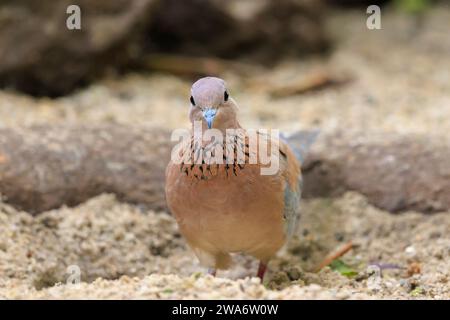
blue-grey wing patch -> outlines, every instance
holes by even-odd
[[[296,230],[297,225],[300,215],[300,202],[302,186],[302,181],[300,177],[299,182],[299,191],[292,190],[287,182],[285,182],[284,201],[284,208],[285,230],[288,239],[292,237],[292,236]]]
[[[289,145],[290,145],[294,153],[302,165],[311,146],[316,140],[319,134],[319,130],[311,130],[309,131],[300,131],[288,137],[281,135],[281,140],[285,141]]]
[[[285,182],[284,201],[285,206],[284,208],[285,230],[288,239],[293,235],[296,230],[299,218],[300,218],[300,202],[303,183],[301,174],[298,181],[298,191],[292,190],[287,182]],[[302,165],[306,154],[311,145],[313,144],[319,134],[318,130],[314,131],[301,131],[287,138],[285,136],[281,135],[280,139],[284,141],[287,145],[291,147],[296,157]],[[284,155],[285,160],[287,161],[286,155]]]

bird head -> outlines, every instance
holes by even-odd
[[[204,77],[195,82],[192,86],[190,100],[191,106],[189,116],[192,123],[195,121],[202,121],[202,129],[210,129],[215,128],[223,131],[230,128],[238,128],[239,126],[237,119],[237,107],[234,101],[229,95],[225,81],[219,78],[213,77]]]

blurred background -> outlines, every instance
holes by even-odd
[[[217,297],[281,298],[383,298],[449,298],[450,198],[450,5],[448,0],[95,0],[4,0],[0,1],[0,247],[0,297],[148,297]],[[164,171],[170,149],[168,141],[172,129],[189,126],[188,113],[191,83],[205,75],[219,76],[227,81],[229,92],[240,106],[240,123],[247,128],[276,128],[289,135],[294,145],[299,130],[321,132],[304,165],[305,187],[301,230],[288,251],[274,261],[267,288],[255,288],[255,284],[244,281],[245,293],[237,282],[204,284],[185,290],[190,274],[202,271],[183,242],[166,207],[164,197]],[[351,251],[333,267],[317,274],[311,271],[329,252],[352,241]],[[76,293],[65,287],[52,287],[67,278],[66,266],[79,265],[86,285]],[[373,264],[390,269],[376,291],[367,287],[370,276],[364,269]],[[243,259],[225,276],[232,279],[252,275],[253,262]],[[66,25],[69,4],[81,8],[81,29],[69,30]],[[381,29],[368,29],[368,6],[375,4],[381,8]],[[91,284],[98,277],[117,281]]]
[[[274,126],[292,132],[302,127],[339,127],[372,128],[401,131],[434,131],[449,125],[449,117],[440,115],[443,109],[448,109],[449,25],[448,1],[418,0],[380,1],[382,30],[369,30],[366,25],[368,1],[346,0],[285,0],[279,1],[259,0],[224,1],[190,0],[77,1],[81,11],[81,30],[68,30],[66,26],[68,1],[5,0],[0,7],[0,81],[1,88],[0,123],[33,124],[55,120],[104,121],[151,124],[165,123],[173,127],[185,124],[190,84],[200,76],[215,75],[226,79],[233,94],[243,108],[244,123],[248,126]]]

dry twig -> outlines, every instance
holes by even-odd
[[[340,248],[340,249],[333,253],[329,255],[315,268],[315,272],[318,272],[338,258],[342,256],[353,248],[353,244],[352,241],[349,241]]]

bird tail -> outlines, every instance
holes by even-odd
[[[291,146],[298,160],[303,164],[306,157],[306,155],[309,150],[311,146],[316,140],[319,134],[319,130],[310,130],[308,131],[300,131],[293,134],[287,137],[282,134],[280,138],[289,145]]]

